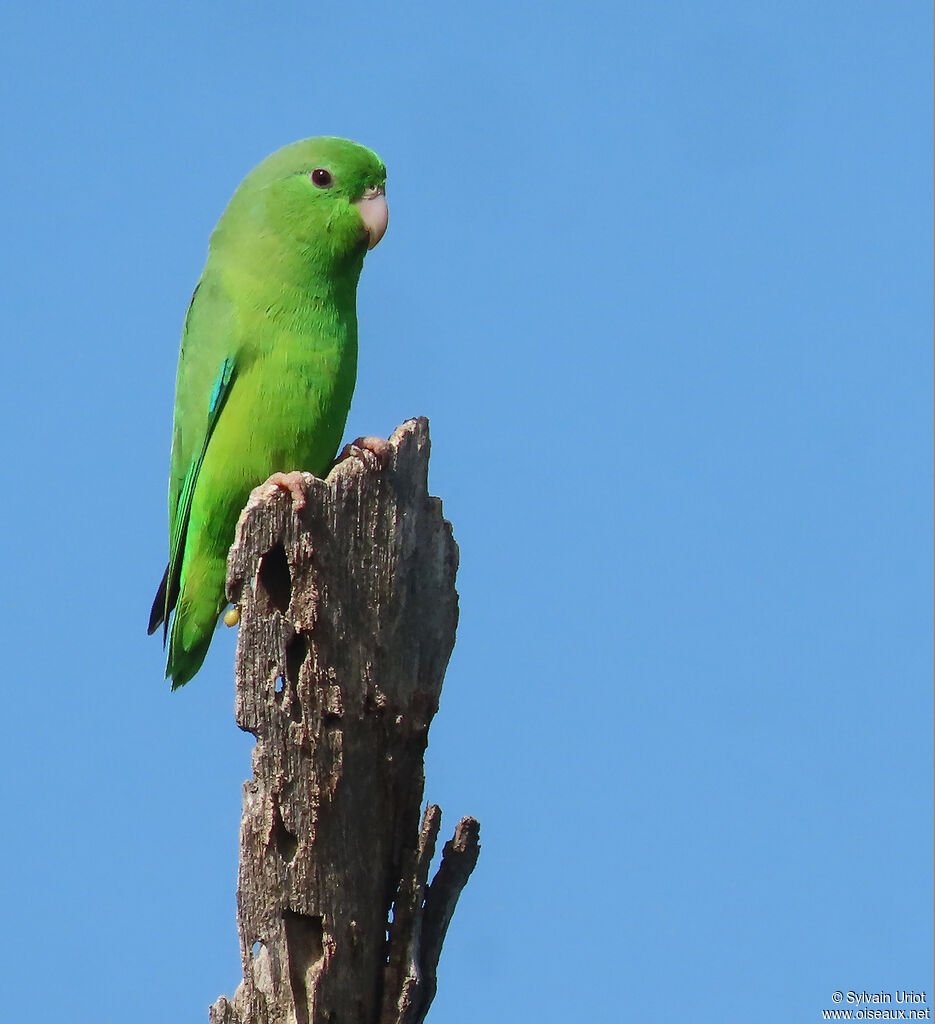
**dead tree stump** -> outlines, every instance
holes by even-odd
[[[457,547],[438,500],[427,493],[428,421],[419,418],[399,426],[381,454],[351,445],[325,481],[304,473],[305,504],[274,484],[256,489],[240,519],[229,558],[228,595],[241,611],[236,663],[236,717],[239,727],[254,734],[253,778],[244,784],[238,889],[238,922],[244,978],[232,1000],[221,996],[209,1011],[212,1024],[420,1024],[435,993],[436,966],[452,911],[478,857],[478,822],[462,818],[430,886],[426,879],[440,824],[440,808],[429,805],[420,821],[424,750],[455,636]]]

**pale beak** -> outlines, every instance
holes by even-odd
[[[372,249],[379,243],[385,232],[388,221],[388,209],[384,189],[374,187],[366,190],[363,196],[354,203],[369,234],[368,249]]]

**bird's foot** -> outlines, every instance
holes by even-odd
[[[273,487],[290,492],[294,511],[301,511],[306,505],[306,493],[304,475],[299,471],[293,471],[288,473],[276,472],[262,485],[264,490],[270,493],[267,489]]]
[[[388,464],[392,451],[392,447],[388,440],[371,436],[360,437],[347,445],[341,452],[337,461],[342,461],[347,458],[355,456],[359,457],[367,453],[374,457],[379,467],[383,468]],[[364,461],[369,462],[365,456]]]

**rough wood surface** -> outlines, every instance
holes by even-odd
[[[423,789],[423,755],[455,634],[457,548],[439,501],[427,495],[428,421],[419,418],[397,428],[384,450],[350,446],[325,481],[303,474],[304,505],[289,491],[268,483],[255,491],[240,520],[229,560],[227,593],[241,611],[236,667],[236,719],[241,728],[254,734],[253,778],[244,785],[238,892],[238,917],[244,978],[232,1001],[221,996],[209,1011],[211,1024],[421,1024],[435,993],[435,971],[450,916],[478,856],[478,824],[472,817],[461,820],[430,886],[426,882],[442,815],[434,804],[419,818]]]

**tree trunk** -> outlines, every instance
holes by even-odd
[[[384,445],[350,446],[325,481],[303,473],[304,500],[270,482],[255,490],[239,521],[228,565],[228,595],[241,611],[236,663],[236,717],[239,727],[254,734],[253,778],[244,784],[238,891],[238,918],[244,978],[231,1002],[222,995],[210,1009],[210,1024],[420,1024],[434,996],[436,968],[451,913],[477,859],[479,825],[472,817],[461,820],[430,886],[426,882],[440,823],[440,809],[430,804],[419,819],[424,782],[423,756],[455,635],[457,547],[438,500],[427,495],[428,423],[422,419],[406,421]]]

